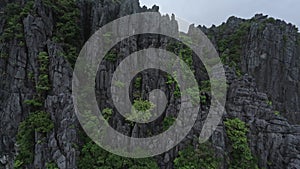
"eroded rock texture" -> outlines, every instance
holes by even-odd
[[[238,44],[240,49],[236,53],[238,57],[238,64],[243,75],[239,76],[235,75],[237,71],[226,66],[229,87],[225,118],[237,117],[246,122],[249,126],[248,138],[250,147],[258,162],[259,168],[272,168],[279,169],[286,168],[293,169],[300,168],[300,127],[292,124],[299,123],[300,101],[299,72],[300,66],[299,35],[298,31],[293,25],[278,21],[268,20],[265,16],[257,15],[252,20],[248,21],[232,17],[222,27],[201,28],[211,39],[221,54],[231,50],[227,45],[220,44],[221,40],[229,37],[240,29],[241,24],[247,22],[242,29],[246,31],[241,34]],[[80,153],[78,146],[82,144],[80,136],[80,126],[75,115],[71,95],[72,66],[61,53],[67,52],[62,43],[56,42],[53,38],[57,28],[57,17],[53,8],[46,5],[46,1],[36,0],[33,4],[33,12],[25,15],[21,18],[20,23],[24,37],[22,44],[16,35],[8,40],[1,41],[0,46],[1,55],[0,62],[0,168],[13,168],[14,159],[19,150],[16,144],[16,137],[19,125],[32,111],[32,107],[24,103],[25,100],[31,99],[37,95],[36,82],[40,74],[39,70],[41,65],[38,61],[39,52],[46,52],[49,56],[49,62],[47,70],[51,87],[42,97],[44,101],[42,108],[50,114],[51,119],[54,123],[54,128],[44,136],[35,133],[34,152],[34,160],[27,168],[46,168],[47,163],[54,163],[61,169],[73,169],[78,168],[77,163]],[[123,0],[119,1],[103,0],[90,1],[80,0],[76,3],[80,12],[80,18],[78,22],[80,33],[78,40],[79,47],[101,26],[119,17],[138,12],[158,11],[157,5],[150,9],[140,7],[138,0]],[[166,153],[156,157],[157,162],[161,168],[174,168],[173,161],[184,146],[190,142],[192,134],[201,131],[202,123],[208,110],[208,105],[202,105],[199,119],[190,135],[178,146]],[[228,168],[227,155],[230,151],[230,144],[225,131],[225,127],[222,121],[211,140],[217,155],[222,158],[221,168]],[[136,137],[142,136],[149,127],[155,132],[157,125],[129,128],[116,115],[112,123],[115,129]],[[164,87],[165,83],[164,79],[157,81],[150,77],[160,78],[161,73],[157,71],[142,74],[142,89],[160,86]],[[153,42],[142,41],[140,36],[132,39],[127,43],[134,46],[133,50],[154,45],[165,47],[165,39],[156,38]],[[0,1],[0,31],[1,37],[7,27],[7,20],[4,8],[9,1]],[[172,114],[178,110],[176,99],[167,93],[170,103],[165,114]],[[177,31],[178,27],[173,19],[167,18],[171,24],[170,31]],[[111,63],[105,63],[105,68],[109,69],[117,66]],[[201,73],[201,63],[194,63]],[[100,75],[98,80],[105,76],[112,76],[108,73]],[[122,54],[130,54],[130,50],[124,50]],[[206,76],[198,77],[199,81],[204,80]],[[23,4],[28,1],[14,1]],[[105,90],[104,83],[100,89]],[[276,115],[275,111],[279,111],[280,115]]]
[[[217,46],[220,53],[225,53],[229,50],[239,53],[237,60],[241,60],[239,64],[241,71],[254,77],[257,84],[258,89],[263,92],[267,93],[269,99],[272,103],[275,109],[281,112],[291,123],[299,124],[299,95],[299,68],[299,35],[298,30],[294,25],[285,23],[284,21],[278,20],[259,14],[249,20],[246,20],[234,17],[229,18],[227,22],[217,27],[214,26],[208,29],[204,27],[205,28],[200,28],[211,37],[213,43]],[[235,43],[237,50],[224,45],[224,39],[236,40],[234,36],[239,36],[238,40]]]

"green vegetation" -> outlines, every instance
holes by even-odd
[[[105,120],[109,120],[112,116],[113,114],[113,110],[109,108],[106,108],[102,110],[102,114]]]
[[[57,165],[57,163],[56,165],[53,161],[52,163],[46,163],[46,169],[59,169]]]
[[[179,42],[169,42],[167,46],[167,50],[174,53],[174,54],[178,55],[181,60],[181,62],[174,62],[170,61],[171,65],[167,65],[172,67],[175,66],[175,68],[179,66],[181,67],[180,72],[181,70],[180,74],[182,74],[182,80],[188,82],[190,81],[190,78],[195,70],[193,66],[193,52],[190,48]],[[191,96],[194,104],[197,102],[197,97],[199,97],[200,93],[194,91],[199,87],[195,86],[189,86],[189,88],[185,91],[181,91],[177,79],[177,73],[175,70],[172,75],[168,75],[167,78],[166,85],[170,85],[172,92],[173,90],[173,95],[175,98],[179,98],[181,96],[181,92],[183,92]],[[184,42],[188,44],[192,44],[193,43],[191,38],[185,35],[181,34],[180,39]],[[187,65],[190,70],[184,69],[183,66],[184,62]],[[202,97],[203,98],[206,96]]]
[[[5,23],[3,32],[0,37],[0,43],[4,43],[0,52],[0,59],[7,59],[9,55],[8,52],[8,47],[6,44],[10,41],[14,39],[16,39],[20,47],[21,47],[25,46],[25,42],[23,26],[23,20],[30,12],[33,7],[33,0],[28,0],[25,4],[21,5],[21,4],[16,2],[10,3],[7,4],[4,8],[4,14],[5,12],[4,18],[6,22]]]
[[[136,109],[132,109],[132,111],[127,118],[127,120],[132,121],[141,121],[145,122],[149,120],[152,116],[151,110],[152,111],[154,109],[155,105],[151,102],[146,100],[138,99],[139,100],[134,100],[134,102],[133,107]]]
[[[22,22],[24,17],[26,17],[31,11],[33,7],[34,2],[33,0],[29,0],[23,5],[22,5],[19,3],[13,2],[15,3],[10,3],[6,5],[4,10],[6,22],[4,29],[4,31],[0,38],[0,42],[8,41],[14,39],[12,38],[16,38],[22,44],[24,40],[24,35]]]
[[[139,111],[148,111],[154,108],[154,107],[153,103],[149,102],[150,101],[143,100],[139,99],[141,100],[135,100],[133,105],[136,110]]]
[[[195,106],[196,105],[199,104],[200,92],[199,94],[200,90],[199,91],[198,86],[196,86],[192,88],[188,88],[185,92],[186,92],[188,96],[191,96],[192,102]],[[198,93],[197,91],[198,89]]]
[[[271,23],[272,24],[276,23],[276,21],[273,17],[269,17],[265,22],[267,23]]]
[[[7,59],[9,57],[8,53],[7,53],[4,51],[0,51],[0,59]]]
[[[180,91],[180,87],[177,81],[177,76],[175,71],[173,74],[173,77],[170,75],[167,76],[167,80],[166,84],[169,85],[173,86],[171,87],[174,88],[173,94],[175,98],[179,98],[181,95]]]
[[[54,128],[54,124],[51,120],[49,113],[45,112],[42,107],[44,100],[44,95],[50,88],[50,84],[48,75],[49,57],[46,52],[40,52],[37,58],[39,65],[39,75],[36,83],[36,93],[33,99],[24,101],[24,104],[28,105],[34,111],[29,114],[25,119],[25,120],[20,123],[19,128],[17,135],[17,143],[19,147],[19,150],[14,163],[15,168],[23,168],[27,165],[32,164],[34,155],[34,145],[39,143],[42,141],[35,142],[35,133],[39,133],[42,136],[46,136],[46,133],[50,132]],[[30,76],[34,76],[32,72],[30,72]]]
[[[21,22],[21,18],[19,15],[20,11],[21,13],[20,5],[17,3],[10,3],[5,7],[4,11],[6,14],[6,25],[5,25],[3,34],[1,36],[1,41],[4,42],[12,39],[17,36],[15,35],[22,33],[23,29]],[[21,37],[19,34],[18,37]]]
[[[141,87],[142,83],[142,77],[138,77],[135,79],[134,86],[137,90],[138,89]]]
[[[174,117],[168,116],[164,118],[163,123],[163,129],[164,131],[168,130],[169,127],[173,125],[176,120],[176,118]]]
[[[23,165],[23,162],[19,160],[15,160],[14,164],[14,168],[18,169],[19,168]]]
[[[158,169],[158,168],[157,164],[153,158],[138,159],[126,158],[115,155],[108,152],[102,149],[97,145],[91,141],[88,141],[83,147],[81,151],[80,158],[78,162],[78,165],[79,169],[125,169],[123,168],[130,169]]]
[[[192,69],[193,64],[193,60],[192,55],[193,57],[193,53],[192,49],[191,49],[184,45],[178,42],[170,42],[166,47],[168,51],[172,52],[177,55]],[[184,42],[191,43],[190,37],[181,35],[183,37],[185,37],[184,40],[185,38]]]
[[[47,53],[45,52],[40,52],[38,56],[39,70],[39,75],[37,80],[36,81],[37,84],[36,84],[35,88],[37,92],[33,99],[25,100],[24,103],[25,104],[32,107],[33,109],[38,110],[43,106],[43,102],[44,100],[43,96],[46,92],[50,90],[50,85],[48,73],[49,59],[49,57]],[[33,78],[30,80],[33,80],[34,76],[35,75],[31,72],[29,72],[28,75],[28,77]]]
[[[125,86],[125,84],[123,82],[119,81],[115,81],[114,85],[116,86],[114,87],[120,88],[124,88]]]
[[[49,58],[48,54],[45,52],[40,52],[38,56],[38,61],[40,65],[39,70],[40,76],[39,74],[38,81],[36,87],[36,89],[38,93],[42,93],[50,90],[50,86],[48,74]]]
[[[280,115],[280,112],[278,111],[274,111],[274,114],[278,116]]]
[[[118,54],[114,51],[110,51],[109,54],[108,52],[104,58],[106,60],[110,62],[116,62],[118,58]]]
[[[193,41],[191,37],[184,35],[186,34],[180,33],[179,37],[181,41],[189,45],[193,44]]]
[[[219,160],[216,156],[213,149],[212,145],[208,143],[203,144],[197,145],[199,146],[195,148],[191,146],[190,146],[183,150],[179,152],[179,157],[177,157],[174,161],[174,163],[175,169],[218,169],[220,164]]]
[[[272,106],[273,103],[271,102],[273,101],[267,100],[267,104],[270,106]]]
[[[284,33],[283,37],[283,41],[285,44],[288,40],[287,34],[286,36]]]
[[[32,100],[26,100],[25,99],[24,104],[34,107],[41,107],[43,105],[40,101],[35,99],[30,99]]]
[[[230,157],[231,157],[229,164],[229,168],[232,169],[258,169],[258,167],[253,156],[250,148],[249,148],[247,136],[248,130],[246,126],[245,122],[244,122],[237,118],[233,119],[227,119],[224,123],[226,127],[226,133],[229,139],[232,150],[230,153]]]
[[[206,104],[207,100],[207,97],[206,96],[201,94],[200,97],[200,103],[205,104]]]
[[[65,53],[63,54],[70,63],[73,67],[75,63],[82,43],[80,37],[80,32],[79,28],[78,23],[80,19],[80,11],[74,0],[62,0],[58,1],[50,0],[44,0],[44,4],[53,10],[56,23],[54,30],[53,40],[56,42],[60,43],[63,47]]]
[[[236,71],[238,76],[242,75],[241,74],[241,70],[239,66],[240,61],[242,53],[242,42],[246,37],[246,36],[250,29],[251,23],[252,22],[246,21],[242,23],[241,23],[238,29],[231,35],[223,39],[218,41],[218,47],[220,54],[221,61],[225,64],[229,65],[230,67],[235,68]]]
[[[36,132],[44,135],[49,132],[54,128],[54,125],[50,118],[50,116],[48,113],[41,111],[36,111],[38,112],[30,113],[29,115],[24,121],[20,123],[18,132],[17,137],[17,142],[19,149],[19,151],[16,157],[15,162],[14,164],[15,168],[25,168],[22,166],[25,166],[29,164],[32,164],[34,156],[35,134]]]
[[[259,32],[263,32],[266,27],[266,24],[262,23],[257,23],[259,24],[258,31]]]
[[[202,92],[207,92],[207,93],[211,92],[211,87],[210,80],[203,80],[205,81],[201,81],[200,90]]]
[[[108,44],[112,43],[112,37],[113,33],[111,32],[105,32],[107,33],[103,34],[104,41],[107,45]]]

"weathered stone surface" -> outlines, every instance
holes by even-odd
[[[300,126],[293,125],[289,122],[298,122],[300,109],[299,103],[300,91],[299,85],[300,57],[299,36],[295,27],[280,21],[273,23],[267,23],[261,31],[260,24],[268,18],[257,14],[254,18],[247,36],[247,41],[243,42],[243,49],[241,59],[241,67],[245,75],[237,78],[235,70],[226,68],[226,73],[229,86],[225,118],[232,117],[237,117],[248,123],[250,130],[248,137],[251,150],[258,159],[259,167],[277,169],[287,168],[291,169],[300,168]],[[45,168],[46,162],[55,162],[60,169],[76,169],[80,152],[77,147],[80,143],[79,135],[80,127],[75,115],[71,95],[72,68],[65,58],[60,55],[63,50],[61,44],[51,41],[55,25],[52,10],[46,8],[40,0],[35,0],[35,9],[38,15],[28,15],[23,21],[25,40],[25,46],[18,45],[15,39],[0,45],[0,52],[5,44],[8,48],[9,58],[0,58],[0,169],[13,168],[14,158],[17,152],[16,137],[19,123],[25,119],[31,110],[29,106],[23,103],[27,99],[31,99],[35,93],[35,87],[28,77],[28,73],[31,72],[38,77],[38,69],[37,56],[39,52],[45,51],[49,54],[50,62],[48,74],[51,82],[51,89],[45,97],[45,110],[50,113],[55,126],[53,130],[40,142],[41,137],[36,133],[36,142],[34,150],[34,162],[30,168]],[[82,41],[86,41],[92,33],[105,24],[119,17],[138,12],[153,11],[158,11],[158,7],[154,6],[150,9],[140,7],[138,0],[122,0],[118,4],[108,0],[85,1],[81,0],[77,2],[81,12],[80,28]],[[174,168],[172,161],[178,156],[178,152],[187,144],[195,144],[192,140],[192,135],[200,132],[208,111],[208,105],[202,105],[198,118],[193,130],[183,142],[168,152],[156,157],[158,163],[161,168]],[[156,123],[136,126],[132,129],[129,124],[124,124],[124,119],[117,113],[111,121],[112,126],[118,131],[130,136],[138,137],[145,136],[149,128],[154,134],[162,128]],[[221,168],[227,168],[226,155],[229,150],[228,141],[223,123],[220,123],[211,140],[218,157],[221,157]],[[233,33],[245,20],[232,17],[227,21],[224,31],[219,31],[219,27],[201,28],[206,33],[213,33],[212,42],[217,45],[219,40]],[[159,87],[165,91],[167,87],[161,72],[156,71],[142,73],[142,84],[143,96],[152,88]],[[137,37],[133,37],[122,45],[132,46],[131,50],[121,49],[119,55],[126,56],[137,49],[153,46],[157,43],[165,48],[166,38],[156,39],[150,42]],[[112,71],[104,72],[100,71],[113,69],[116,65],[110,63],[106,63],[99,68],[100,73],[96,80],[98,82],[96,88],[105,93],[99,98],[106,98],[109,92],[107,88],[109,83],[100,79],[109,79],[112,75]],[[169,93],[166,93],[169,103],[164,115],[175,115],[180,108],[179,101]],[[176,32],[179,30],[174,17],[165,16],[164,20],[171,23],[165,29]],[[5,19],[0,15],[0,34],[3,33]],[[201,63],[195,63],[197,74],[201,74]],[[278,109],[289,121],[273,112]],[[0,12],[5,4],[10,1],[0,1]],[[101,107],[109,105],[109,101],[99,106]],[[272,105],[268,104],[269,99],[274,103]],[[197,77],[200,81],[206,78],[202,77]]]
[[[218,42],[234,34],[244,23],[249,23],[249,27],[246,32],[240,43],[234,45],[241,45],[242,49],[239,56],[241,61],[239,64],[243,72],[253,76],[259,90],[267,94],[275,109],[278,111],[291,122],[295,124],[299,124],[300,114],[300,100],[299,102],[300,92],[299,82],[300,76],[300,49],[298,28],[291,24],[287,24],[285,21],[276,20],[260,14],[258,14],[250,20],[246,20],[234,17],[230,17],[227,22],[218,27],[214,26],[210,28],[200,27],[204,32],[210,36],[213,43],[218,47]]]

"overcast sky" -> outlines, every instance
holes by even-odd
[[[147,7],[151,7],[155,4],[159,6],[161,13],[166,13],[170,14],[174,13],[178,18],[184,19],[196,25],[205,25],[209,28],[212,24],[219,25],[226,20],[231,16],[235,16],[243,18],[249,18],[253,17],[257,13],[262,13],[273,17],[277,19],[282,19],[289,23],[293,23],[295,25],[299,28],[300,24],[300,0],[140,0],[141,6],[146,5]]]

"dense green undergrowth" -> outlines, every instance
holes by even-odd
[[[230,145],[232,149],[232,150],[229,155],[230,157],[229,165],[229,169],[258,169],[255,158],[254,157],[248,144],[248,140],[247,136],[248,130],[246,123],[237,118],[233,118],[235,119],[227,119],[224,123],[226,127],[226,133],[229,140]]]
[[[0,59],[7,59],[9,55],[9,42],[11,42],[14,38],[16,41],[17,45],[21,47],[25,46],[25,42],[23,24],[23,18],[29,14],[30,13],[33,6],[33,0],[30,0],[22,6],[20,3],[9,3],[4,7],[4,11],[5,15],[3,16],[5,20],[5,25],[4,25],[2,34],[0,36],[0,42],[3,45],[1,50],[0,51]]]
[[[79,26],[80,15],[80,11],[77,5],[77,1],[71,0],[58,0],[60,1],[52,0],[45,0],[44,2],[47,6],[53,10],[55,23],[56,23],[54,29],[52,40],[56,42],[61,44],[64,50],[64,54],[63,54],[72,66],[74,66],[82,44]]]
[[[50,118],[50,114],[42,111],[37,111],[29,114],[27,118],[24,121],[20,123],[18,132],[17,136],[17,140],[18,148],[19,150],[15,160],[15,164],[14,167],[17,168],[23,168],[27,165],[28,165],[32,164],[34,156],[34,148],[35,144],[42,140],[38,140],[36,143],[35,137],[35,133],[38,133],[44,136],[53,129],[54,125]]]
[[[104,150],[100,147],[91,141],[87,141],[81,150],[81,154],[79,159],[78,164],[79,169],[125,169],[123,168],[130,169],[158,169],[158,166],[154,158],[135,159],[122,157],[119,156],[108,152]]]
[[[239,25],[238,29],[234,31],[231,35],[225,37],[217,42],[217,45],[219,50],[220,56],[222,63],[228,65],[236,70],[237,76],[241,76],[242,73],[240,65],[241,61],[242,54],[243,45],[242,47],[243,41],[245,41],[246,40],[248,32],[249,32],[251,24],[251,22],[247,21],[245,21]],[[222,26],[220,26],[220,30],[222,31]]]
[[[208,142],[204,144],[199,144],[195,149],[192,145],[179,152],[179,156],[174,160],[174,165],[175,169],[218,169],[220,165],[220,160],[215,154],[212,145]]]

